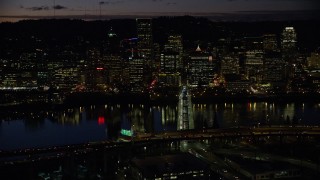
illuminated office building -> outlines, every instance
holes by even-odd
[[[153,43],[152,24],[152,19],[136,19],[137,27],[137,35],[139,40],[138,43],[138,48],[139,54],[140,56],[149,60],[151,60],[151,59],[153,55]]]
[[[101,88],[104,89],[106,84],[107,84],[107,70],[103,61],[103,59],[100,52],[97,48],[92,48],[87,51],[87,58],[85,64],[86,68],[85,75],[85,84],[88,90],[91,91],[101,90]]]
[[[18,81],[19,73],[13,72],[7,72],[7,73],[3,75],[2,80],[1,86],[7,88],[18,87],[19,85],[18,86]]]
[[[269,53],[265,55],[264,64],[264,71],[263,80],[268,83],[271,82],[278,82],[283,80],[284,74],[284,67],[285,63],[282,58],[280,53],[275,52],[273,53]]]
[[[210,53],[204,52],[201,50],[199,46],[198,47],[195,52],[193,52],[189,55],[188,62],[188,67],[187,78],[188,82],[191,87],[196,87],[200,85],[203,86],[208,86],[211,81],[213,80],[214,74],[214,64],[212,55]]]
[[[179,57],[178,61],[177,62],[177,67],[178,69],[182,68],[182,63],[183,51],[182,36],[180,35],[170,35],[168,38],[168,42],[166,43],[164,48],[165,50],[174,52],[178,53]]]
[[[285,65],[285,79],[288,79],[293,77],[294,75],[294,70],[293,64],[295,64],[297,54],[297,35],[295,30],[294,27],[285,27],[282,33],[281,42],[282,57],[284,60],[286,64]]]
[[[264,55],[262,51],[256,50],[258,51],[247,51],[245,55],[245,65],[246,77],[252,81],[255,82],[261,81],[262,80],[263,66],[263,55]]]
[[[253,82],[257,82],[261,80],[262,80],[263,63],[264,47],[264,42],[262,37],[246,37],[243,39],[244,55],[244,59],[243,63],[244,67],[244,75]]]
[[[278,45],[277,36],[274,34],[265,34],[263,37],[263,48],[265,52],[279,51],[278,50]]]
[[[79,72],[77,68],[71,67],[64,67],[62,68],[56,69],[54,72],[54,79],[53,77],[55,87],[60,90],[70,91],[74,89],[79,83]]]
[[[137,54],[138,50],[138,38],[134,37],[136,38],[130,38],[121,40],[120,43],[120,48],[121,56],[126,59],[133,56],[133,55],[137,55],[135,56],[139,55]]]
[[[131,92],[136,93],[142,93],[144,90],[145,85],[144,82],[144,71],[145,59],[141,57],[137,56],[132,56],[134,57],[129,57],[129,63],[128,61],[129,68],[128,66],[129,72],[129,78],[131,90]]]
[[[180,62],[179,58],[179,54],[177,52],[173,52],[167,51],[162,53],[161,54],[159,79],[159,83],[163,86],[180,86],[181,82],[181,76],[179,70],[179,62]]]
[[[282,33],[281,45],[283,53],[288,53],[296,50],[297,39],[297,35],[295,31],[294,27],[285,27],[285,28]]]
[[[123,77],[123,71],[124,65],[121,57],[116,55],[105,55],[104,58],[106,62],[106,67],[108,75],[108,83],[109,85],[121,82]]]
[[[229,54],[222,55],[221,60],[221,74],[239,74],[240,68],[239,59],[238,55],[237,55],[233,53],[229,53]]]
[[[18,66],[19,71],[20,69],[19,83],[20,81],[19,86],[26,87],[35,87],[37,86],[42,87],[49,84],[48,79],[48,68],[47,64],[48,64],[46,56],[48,55],[42,51],[43,50],[38,49],[34,52],[30,53],[24,53],[20,56],[20,60]]]
[[[238,74],[226,74],[224,75],[225,81],[225,87],[228,92],[234,92],[236,93],[241,92],[245,92],[250,89],[251,82],[249,80],[242,78],[242,76]]]
[[[311,53],[310,57],[307,58],[308,63],[308,67],[315,68],[320,68],[320,56],[318,52],[315,52]]]

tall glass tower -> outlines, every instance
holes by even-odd
[[[285,27],[285,28],[282,33],[282,37],[281,44],[282,50],[283,52],[287,52],[290,51],[295,50],[297,41],[297,35],[295,31],[294,27]]]
[[[144,57],[150,60],[153,54],[153,44],[152,25],[152,19],[136,19],[137,27],[137,35],[139,40],[138,43],[138,50],[140,54],[140,56]]]

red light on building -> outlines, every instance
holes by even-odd
[[[103,116],[99,116],[101,117],[98,117],[98,123],[99,125],[103,125],[105,122],[105,118]]]
[[[97,67],[96,70],[102,70],[105,69],[101,67]]]

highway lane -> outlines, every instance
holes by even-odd
[[[286,126],[278,127],[271,127],[266,127],[252,128],[244,127],[224,129],[215,129],[193,130],[167,132],[156,134],[149,133],[139,134],[131,138],[127,141],[123,142],[119,141],[102,141],[85,143],[81,144],[62,146],[58,146],[42,148],[34,148],[6,151],[0,150],[0,164],[3,163],[13,162],[20,161],[27,161],[34,157],[39,160],[39,159],[45,159],[48,157],[60,157],[72,153],[85,153],[100,149],[118,148],[126,146],[130,146],[132,143],[137,144],[141,143],[148,144],[170,141],[195,140],[208,139],[221,138],[219,139],[230,138],[237,138],[246,137],[253,138],[257,137],[278,136],[290,136],[294,137],[298,136],[309,137],[320,137],[320,127],[308,127],[304,126],[300,127],[290,127]],[[17,161],[9,161],[14,159]]]
[[[289,157],[285,157],[277,155],[260,152],[254,152],[246,151],[240,150],[242,151],[231,149],[214,149],[213,152],[219,154],[233,155],[255,159],[271,161],[279,161],[289,163],[298,166],[304,167],[320,173],[319,165],[306,160]]]
[[[181,151],[183,152],[187,152],[204,161],[211,165],[210,166],[210,167],[212,171],[218,174],[226,179],[235,180],[239,179],[240,174],[230,167],[224,160],[217,156],[209,150],[209,146],[206,145],[206,144],[195,141],[185,141],[184,146]]]

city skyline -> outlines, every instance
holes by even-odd
[[[319,46],[320,35],[319,12],[301,8],[296,16],[290,16],[288,11],[267,11],[269,21],[265,20],[266,14],[250,11],[230,15],[230,17],[244,20],[227,19],[226,12],[219,20],[209,15],[179,16],[125,16],[121,19],[110,19],[102,13],[88,18],[60,14],[71,7],[55,0],[54,6],[34,7],[28,11],[55,13],[50,15],[34,16],[27,20],[23,16],[12,18],[20,22],[4,22],[10,16],[0,16],[0,45],[0,97],[0,179],[99,179],[265,179],[319,179],[320,151],[320,51]],[[100,7],[121,5],[127,1],[98,1]],[[231,2],[267,2],[263,0],[224,0]],[[164,0],[150,0],[153,4],[167,2]],[[278,0],[283,3],[303,1]],[[26,5],[21,5],[20,9],[25,9]],[[283,16],[292,20],[283,20]]]
[[[102,1],[98,0],[94,1],[79,0],[75,1],[67,0],[48,0],[44,1],[38,0],[33,0],[29,1],[23,0],[5,0],[0,3],[0,15],[1,21],[14,21],[8,18],[18,17],[19,19],[38,18],[50,18],[54,17],[73,18],[77,18],[84,19],[89,16],[93,17],[110,16],[162,16],[193,15],[204,16],[213,14],[217,16],[222,14],[243,13],[247,14],[260,13],[266,13],[268,14],[278,12],[294,12],[298,11],[309,12],[317,11],[319,2],[315,0],[283,0],[279,1],[275,0],[201,0],[197,1],[193,0],[129,0],[112,0]]]

